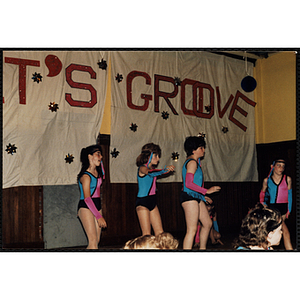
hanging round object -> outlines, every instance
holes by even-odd
[[[241,86],[244,91],[247,92],[251,92],[256,88],[257,84],[256,80],[251,76],[246,76],[241,82]]]

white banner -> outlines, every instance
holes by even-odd
[[[107,70],[105,65],[109,58],[107,52],[95,51],[3,51],[3,188],[25,185],[51,185],[72,184],[76,183],[76,177],[80,169],[80,149],[94,143],[99,133],[102,120],[107,88]]]
[[[176,173],[162,180],[167,182],[182,181],[181,169],[186,157],[183,146],[186,136],[204,134],[207,142],[205,157],[202,162],[205,181],[258,181],[255,138],[254,106],[253,92],[245,92],[241,87],[241,82],[248,74],[253,75],[253,65],[249,63],[220,55],[197,51],[126,51],[111,53],[112,61],[111,155],[110,160],[110,170],[111,182],[137,182],[136,175],[137,169],[135,161],[143,145],[150,142],[159,144],[162,150],[162,155],[159,167],[172,164],[176,166]],[[179,160],[173,160],[178,153]]]

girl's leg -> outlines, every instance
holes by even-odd
[[[282,221],[282,230],[284,245],[286,250],[293,250],[293,248],[291,242],[290,235],[287,225],[285,223],[285,216],[283,216]]]
[[[182,206],[184,210],[186,222],[187,231],[183,242],[183,249],[192,249],[195,233],[196,235],[198,221],[199,217],[199,206],[197,201],[193,200],[191,201],[186,201],[182,203]]]
[[[142,235],[151,235],[151,231],[150,214],[150,210],[143,206],[138,206],[136,209],[136,210],[138,217],[140,225],[142,231]]]
[[[95,217],[95,224],[96,222],[95,226],[96,225],[97,234],[98,246],[100,242],[101,231],[102,233],[102,228],[100,228],[96,219]],[[101,215],[103,215],[102,213],[102,209],[99,211]]]
[[[205,250],[208,238],[212,225],[212,221],[210,217],[205,203],[203,202],[205,201],[200,201],[199,206],[199,211],[200,209],[199,215],[199,219],[202,225],[201,227],[200,236],[200,250]]]
[[[161,218],[158,207],[156,205],[155,208],[151,211],[150,212],[150,224],[151,224],[154,231],[155,236],[156,236],[164,231],[163,230]]]
[[[211,240],[212,244],[216,244],[216,240],[214,235],[214,231],[212,227],[209,234],[209,236]]]
[[[90,210],[85,208],[80,208],[78,214],[84,229],[88,238],[88,244],[87,249],[98,249],[98,244],[100,239],[100,235],[101,231],[94,216]]]
[[[200,243],[200,236],[199,238],[200,230],[201,226],[199,221],[198,220],[197,230],[195,238],[195,243],[194,247],[199,247]]]

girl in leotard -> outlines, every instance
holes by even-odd
[[[142,231],[142,235],[151,235],[151,226],[152,226],[155,236],[163,232],[163,228],[159,210],[157,206],[156,197],[156,180],[157,176],[168,173],[175,170],[175,167],[172,165],[168,166],[163,169],[155,169],[159,162],[161,155],[161,151],[160,146],[152,143],[148,143],[142,147],[141,154],[137,157],[136,162],[138,169],[137,173],[138,185],[138,194],[136,200],[136,210],[138,217],[140,226]]]
[[[184,147],[187,157],[182,169],[183,185],[183,189],[180,195],[180,202],[184,210],[186,222],[186,234],[183,243],[183,249],[192,249],[194,239],[197,229],[198,219],[201,223],[200,238],[200,249],[206,249],[207,240],[212,226],[212,221],[209,215],[205,202],[207,201],[210,203],[213,201],[209,198],[205,199],[205,195],[217,192],[221,189],[219,186],[214,186],[208,189],[203,188],[204,182],[200,159],[204,157],[206,143],[203,137],[192,136],[185,139]]]
[[[101,229],[107,227],[106,222],[102,215],[100,192],[100,187],[104,178],[104,170],[102,160],[102,150],[100,145],[93,145],[82,149],[80,157],[82,164],[81,170],[78,176],[78,181],[80,192],[80,200],[78,204],[78,216],[80,219],[88,239],[88,244],[87,249],[98,249],[98,245],[100,241]]]
[[[263,206],[262,204],[258,203],[254,209],[250,210],[246,217],[243,219],[238,239],[234,243],[234,248],[237,250],[273,250],[272,245],[279,245],[282,235],[282,220],[281,215],[279,211],[270,209]]]
[[[282,159],[276,159],[273,163],[268,177],[264,179],[262,189],[260,193],[260,202],[264,205],[270,208],[274,208],[280,211],[282,216],[283,223],[282,224],[283,237],[284,245],[286,250],[294,250],[291,243],[290,234],[288,228],[285,222],[291,212],[292,208],[292,178],[284,174],[286,162]]]

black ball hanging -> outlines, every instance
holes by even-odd
[[[256,80],[251,76],[246,76],[241,82],[241,86],[244,91],[246,92],[250,92],[254,91],[255,87],[256,89],[257,84]]]

